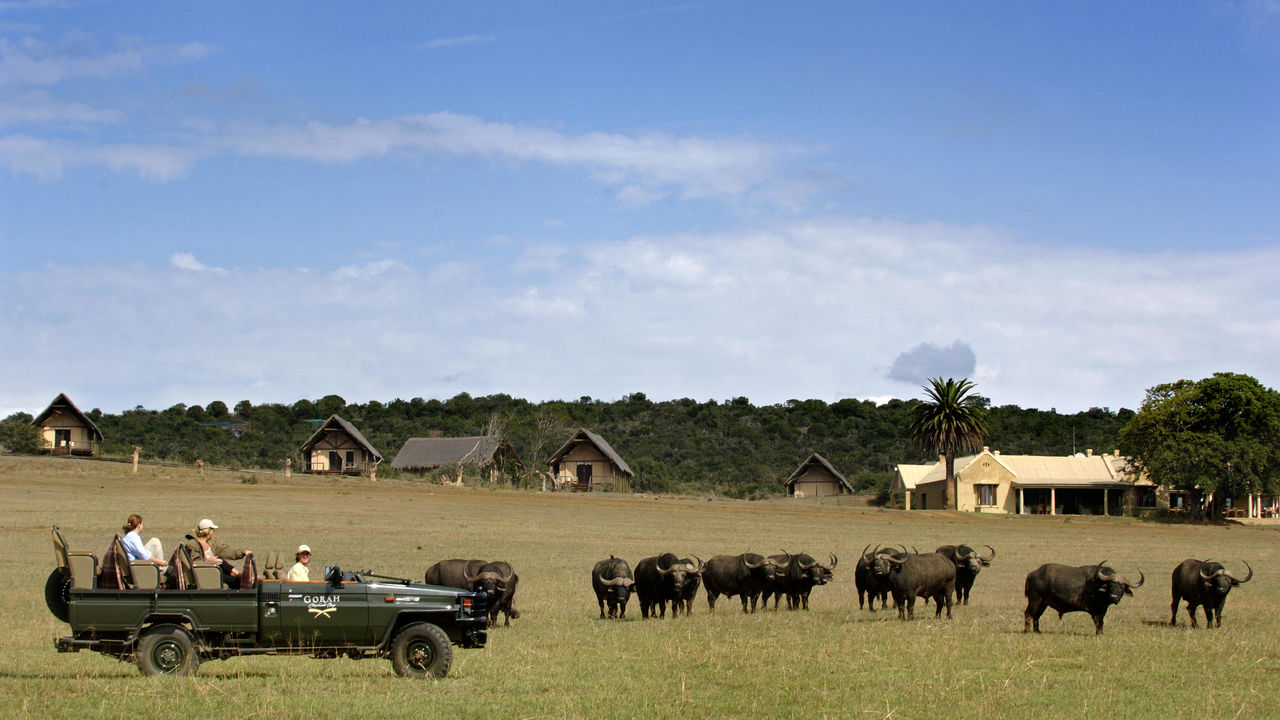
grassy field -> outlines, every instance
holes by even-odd
[[[596,494],[544,494],[344,479],[289,478],[144,467],[133,477],[127,466],[78,460],[0,457],[0,544],[7,580],[0,589],[0,718],[294,717],[609,718],[1160,718],[1280,717],[1279,527],[1165,525],[1121,518],[1009,517],[883,510],[809,501],[737,501]],[[310,544],[317,566],[331,564],[417,578],[436,559],[452,557],[507,559],[522,577],[516,604],[523,614],[511,627],[495,629],[485,650],[457,650],[451,676],[438,682],[396,678],[388,662],[264,657],[207,662],[194,678],[144,679],[135,667],[94,653],[56,654],[51,639],[69,630],[45,609],[41,587],[54,562],[48,527],[58,523],[72,546],[101,552],[131,511],[144,515],[146,535],[158,535],[168,549],[203,516],[217,521],[221,538],[262,553]],[[741,613],[734,598],[710,614],[700,593],[692,618],[641,621],[634,601],[624,622],[600,620],[588,576],[594,562],[613,553],[631,562],[665,551],[702,556],[779,550],[841,556],[834,584],[814,589],[811,611]],[[971,606],[956,608],[953,621],[935,621],[927,611],[908,624],[891,612],[859,611],[852,575],[856,554],[868,543],[904,543],[927,551],[946,543],[991,544],[1000,554],[977,580]],[[1108,613],[1106,634],[1096,638],[1088,615],[1045,613],[1040,636],[1021,634],[1025,574],[1045,561],[1082,564],[1104,560],[1133,578],[1143,569],[1147,584]],[[1169,573],[1183,558],[1209,556],[1241,569],[1242,558],[1255,567],[1255,580],[1231,593],[1221,631],[1169,626]]]

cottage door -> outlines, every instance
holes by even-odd
[[[592,476],[592,466],[589,462],[577,465],[577,489],[584,491],[589,490]]]
[[[328,453],[329,461],[329,471],[341,471],[343,464],[341,456],[337,451],[331,451]]]

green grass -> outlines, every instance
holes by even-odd
[[[145,467],[134,477],[127,466],[73,460],[0,457],[0,544],[6,579],[0,590],[0,718],[290,717],[609,718],[954,718],[1280,717],[1280,621],[1277,606],[1279,527],[1157,525],[1124,518],[1006,517],[884,510],[780,500],[756,502],[616,495],[546,494],[343,479],[261,476],[258,484],[242,484],[240,474]],[[206,662],[193,679],[143,679],[134,666],[92,653],[56,654],[51,639],[68,631],[45,610],[41,587],[54,562],[48,526],[59,524],[73,547],[101,551],[131,511],[143,514],[146,535],[158,535],[168,548],[202,517],[215,518],[223,538],[262,553],[310,544],[317,565],[335,564],[416,578],[437,558],[474,556],[509,560],[521,576],[516,605],[524,615],[509,628],[495,629],[485,650],[457,650],[451,676],[439,682],[394,677],[389,662],[260,657]],[[700,593],[692,618],[641,621],[634,601],[624,622],[600,620],[588,577],[594,562],[613,553],[631,562],[664,551],[702,556],[780,549],[841,556],[834,584],[814,589],[811,612],[740,612],[736,599],[723,600],[712,615]],[[917,621],[900,623],[893,612],[860,612],[852,577],[855,556],[867,542],[902,543],[928,551],[943,543],[992,544],[1000,554],[977,580],[971,606],[957,608],[950,623],[917,606]],[[1106,634],[1095,638],[1088,615],[1045,613],[1041,636],[1022,635],[1022,580],[1043,561],[1083,564],[1104,559],[1133,578],[1144,569],[1148,583],[1108,613]],[[1177,562],[1192,556],[1253,564],[1256,580],[1231,593],[1221,631],[1189,630],[1182,612],[1178,628],[1169,628],[1169,575]]]

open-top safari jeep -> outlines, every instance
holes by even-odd
[[[202,660],[257,654],[360,658],[389,657],[396,674],[415,677],[445,677],[452,662],[452,643],[466,648],[482,648],[486,641],[486,596],[482,593],[422,584],[365,573],[344,573],[336,568],[324,581],[292,582],[279,579],[279,560],[270,556],[266,571],[260,574],[254,556],[246,557],[239,589],[225,588],[218,566],[192,560],[180,543],[166,571],[150,562],[129,562],[117,534],[101,561],[91,552],[70,550],[58,526],[52,527],[52,536],[57,564],[45,585],[46,602],[54,616],[71,625],[72,635],[54,639],[58,652],[94,651],[135,662],[144,675],[187,675],[195,673]]]

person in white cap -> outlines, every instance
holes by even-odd
[[[311,557],[311,551],[308,545],[303,544],[298,547],[295,557],[297,562],[290,568],[286,576],[286,581],[291,582],[306,582],[310,580],[308,564]]]
[[[232,561],[242,559],[253,552],[232,547],[213,538],[213,533],[218,527],[212,520],[205,518],[198,523],[194,537],[188,534],[186,545],[196,558],[217,564],[221,568],[225,584],[231,588],[238,588],[240,584],[240,570],[233,566]]]

